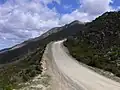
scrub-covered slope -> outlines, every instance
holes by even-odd
[[[106,12],[101,16],[97,18],[93,21],[89,23],[86,24],[84,29],[75,35],[72,36],[68,38],[66,42],[64,43],[68,48],[73,57],[74,57],[79,61],[91,66],[106,70],[107,71],[109,71],[115,74],[115,75],[120,77],[120,12]]]

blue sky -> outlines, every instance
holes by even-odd
[[[55,1],[51,2],[53,3],[48,3],[48,5],[47,5],[50,9],[55,8],[56,8],[59,13],[61,14],[70,13],[76,9],[80,7],[80,0],[60,0],[61,2],[61,4],[59,4]],[[112,0],[114,2],[111,4],[114,8],[118,8],[116,7],[120,6],[120,0]],[[3,4],[7,1],[16,1],[14,0],[0,0],[0,4]],[[32,0],[27,0],[30,1]],[[48,0],[48,1],[49,1],[50,0]],[[98,0],[96,0],[96,1],[97,1]]]
[[[48,7],[52,9],[53,8],[55,7],[60,14],[70,13],[76,9],[77,8],[79,8],[79,4],[77,0],[61,0],[61,4],[59,4],[55,2],[48,4]]]
[[[61,26],[65,24],[69,23],[75,20],[78,20],[82,22],[86,22],[94,20],[97,17],[101,15],[107,11],[118,11],[120,8],[120,0],[0,0],[0,49],[6,48],[22,42],[27,39],[36,37],[42,34],[48,30],[54,27]]]
[[[120,0],[113,0],[114,3],[112,5],[113,7],[117,7],[120,6]]]

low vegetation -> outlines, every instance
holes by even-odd
[[[79,24],[78,21],[76,21],[62,27],[55,28],[50,30],[50,35],[49,32],[41,36],[34,39],[29,40],[22,43],[23,46],[19,48],[12,50],[11,49],[11,48],[6,49],[6,52],[2,53],[0,53],[0,90],[12,90],[13,88],[17,88],[16,89],[20,87],[19,84],[29,81],[35,76],[39,74],[41,74],[42,70],[41,63],[41,59],[46,46],[49,42],[59,40],[66,38],[71,35],[72,35],[81,30],[81,29],[84,25],[83,24]]]
[[[12,90],[14,88],[19,88],[19,84],[22,83],[26,82],[30,80],[34,77],[39,74],[41,74],[42,70],[41,63],[40,63],[44,49],[44,47],[42,48],[38,48],[36,51],[32,52],[28,52],[27,55],[24,56],[18,60],[12,63],[7,64],[0,67],[0,88],[4,90]]]
[[[120,18],[120,12],[106,12],[106,13],[96,19],[92,22],[86,24],[84,29],[78,33],[68,38],[66,42],[64,44],[69,50],[71,55],[77,59],[77,60],[90,66],[99,68],[104,70],[107,71],[111,72],[117,76],[120,77],[120,22],[119,24]]]

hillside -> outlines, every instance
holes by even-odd
[[[69,50],[71,55],[77,59],[77,60],[90,66],[99,68],[104,70],[107,71],[114,73],[116,76],[120,77],[120,22],[119,24],[120,18],[120,12],[106,12],[101,16],[97,18],[91,22],[86,24],[84,29],[78,33],[68,38],[64,45],[68,47]]]
[[[54,28],[42,35],[41,36],[34,39],[31,39],[20,44],[10,48],[6,50],[5,48],[6,51],[2,53],[0,53],[0,63],[3,64],[7,63],[8,62],[14,61],[17,60],[13,58],[19,58],[20,55],[20,57],[29,51],[32,51],[37,48],[41,46],[43,46],[49,42],[52,41],[62,39],[74,34],[79,31],[81,30],[81,28],[85,25],[77,23],[74,22],[77,22],[75,21],[71,23],[62,27],[60,27]],[[18,47],[16,46],[20,46],[20,48],[15,48],[13,47]],[[75,23],[76,24],[74,25],[70,25],[73,23]],[[9,57],[9,61],[8,59]]]
[[[75,21],[62,27],[60,27],[54,28],[42,35],[41,36],[34,39],[31,39],[22,43],[17,45],[10,48],[1,50],[0,55],[0,88],[3,88],[5,90],[11,90],[11,88],[17,88],[20,83],[28,81],[34,77],[35,76],[42,73],[41,61],[42,55],[46,46],[49,42],[58,40],[62,39],[67,38],[67,37],[72,35],[79,31],[81,31],[84,26],[85,25],[78,22],[79,21]]]

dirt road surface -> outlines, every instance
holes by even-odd
[[[120,83],[116,82],[101,75],[100,75],[93,71],[81,65],[75,60],[72,57],[67,54],[62,44],[63,41],[57,41],[59,42],[50,43],[47,47],[44,54],[44,58],[46,63],[47,74],[51,76],[51,86],[50,90],[120,90]]]

